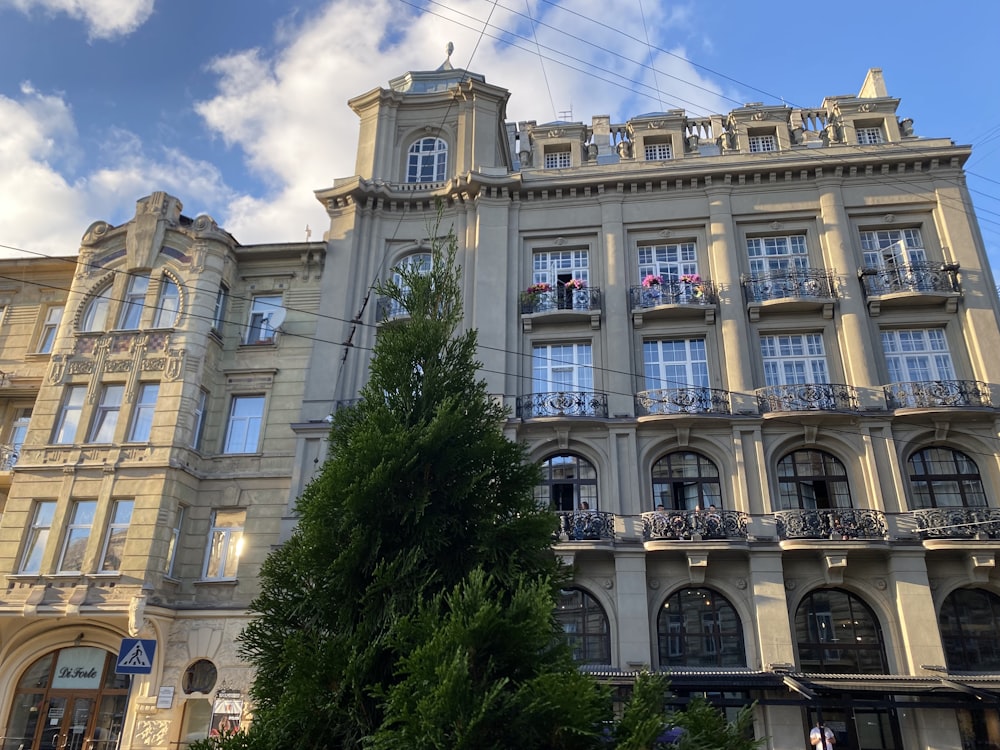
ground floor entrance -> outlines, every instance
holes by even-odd
[[[116,655],[97,647],[73,646],[48,653],[31,664],[18,679],[4,737],[3,750],[113,750],[119,746],[128,700],[129,676],[114,674]]]

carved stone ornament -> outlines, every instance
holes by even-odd
[[[765,118],[765,113],[761,111],[757,111],[752,114],[750,119],[754,121],[763,121]]]
[[[874,578],[873,582],[876,589],[882,591],[886,590],[887,586],[887,581],[883,578]]]
[[[136,725],[135,738],[144,746],[148,747],[165,745],[170,722],[166,720],[147,720],[139,720]]]
[[[736,587],[741,590],[745,590],[747,587],[747,580],[742,577],[738,577],[735,581]]]
[[[662,229],[658,234],[659,237],[664,238],[668,238],[672,235],[672,231],[668,229]]]
[[[894,214],[889,213],[883,216],[883,222],[887,223],[891,223],[895,222],[896,218]]]
[[[561,129],[551,129],[547,132],[547,136],[551,138],[557,138],[562,137],[564,131]]]
[[[791,591],[795,589],[797,585],[797,580],[789,578],[785,580],[785,586],[786,590]]]
[[[83,236],[81,242],[85,245],[92,245],[98,243],[113,227],[105,221],[95,221],[88,227]]]
[[[659,588],[660,584],[659,580],[654,578],[649,580],[648,584],[649,588],[655,590]]]
[[[52,356],[50,364],[49,383],[55,385],[61,383],[65,374],[66,368],[66,355],[58,354]]]
[[[866,102],[859,105],[856,111],[863,113],[867,113],[874,112],[878,110],[878,104],[870,102]]]
[[[775,231],[780,229],[784,226],[781,222],[777,221],[773,221],[768,225],[770,229],[775,230]]]
[[[174,381],[178,379],[183,372],[186,355],[186,350],[182,349],[169,349],[164,372],[165,378],[170,381]]]

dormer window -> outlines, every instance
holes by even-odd
[[[644,142],[645,161],[660,161],[673,159],[671,140],[667,137],[654,139],[647,138]]]
[[[858,144],[863,145],[872,145],[881,144],[885,142],[884,134],[880,126],[856,127],[857,139]]]
[[[411,145],[408,152],[407,172],[406,183],[422,183],[439,182],[445,180],[447,165],[447,145],[443,139],[434,137],[426,137],[418,140]]]
[[[554,169],[569,168],[571,165],[571,153],[570,144],[562,144],[545,148],[544,157],[544,169]]]
[[[766,131],[754,130],[750,130],[748,133],[749,149],[750,153],[774,152],[778,150],[777,140],[773,130]]]

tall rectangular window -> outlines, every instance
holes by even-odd
[[[272,318],[282,306],[282,295],[268,295],[255,297],[252,302],[245,340],[245,344],[268,344],[274,342],[274,327],[272,323]]]
[[[64,310],[64,306],[50,306],[46,312],[46,317],[39,337],[37,349],[37,353],[51,353]]]
[[[149,285],[149,274],[137,274],[131,276],[119,318],[118,328],[127,330],[139,328],[147,290]]]
[[[158,328],[165,327],[171,327],[175,325],[178,317],[180,296],[178,285],[171,279],[165,276],[161,279],[159,297],[155,311],[153,326]]]
[[[165,559],[164,572],[167,577],[174,577],[174,570],[177,554],[177,550],[181,536],[186,508],[182,505],[179,505],[175,514],[173,527],[171,529],[170,538],[168,544],[167,554]]]
[[[254,396],[235,396],[232,401],[223,452],[227,454],[246,453],[253,453],[258,451],[265,403],[265,397],[261,395]]]
[[[946,339],[944,329],[912,329],[910,330],[883,330],[881,337],[889,374],[889,380],[894,383],[945,380],[955,380],[956,376]]]
[[[64,540],[58,568],[58,572],[82,572],[86,551],[90,537],[97,505],[96,500],[74,501]]]
[[[747,249],[751,274],[756,274],[793,269],[809,269],[808,251],[805,234],[786,236],[747,238]]]
[[[693,386],[708,387],[709,378],[705,339],[671,340],[645,341],[643,345],[645,384],[647,389],[675,389]]]
[[[140,386],[136,403],[134,409],[128,440],[134,442],[147,442],[150,438],[159,389],[159,383],[145,383]]]
[[[655,276],[660,276],[664,282],[676,281],[683,276],[698,276],[698,270],[696,246],[694,242],[681,242],[668,244],[646,245],[638,247],[638,262],[639,282],[650,275]]]
[[[104,543],[99,570],[103,572],[116,572],[121,570],[121,563],[128,530],[131,520],[134,504],[134,500],[116,500],[114,504]]]
[[[125,388],[123,384],[107,385],[102,389],[100,401],[96,409],[88,442],[99,443],[110,443],[114,441],[117,423]]]
[[[56,501],[41,501],[36,503],[18,572],[25,574],[36,574],[41,572],[41,564],[45,549],[51,529],[56,507]]]
[[[9,437],[9,451],[5,459],[1,468],[8,470],[12,468],[16,464],[21,452],[30,423],[32,411],[32,407],[26,407],[17,410],[15,419],[12,425]]]
[[[228,300],[229,288],[224,284],[220,284],[217,294],[213,314],[213,321],[212,328],[217,332],[221,333],[223,329],[224,318]]]
[[[52,440],[56,444],[72,444],[76,439],[87,388],[85,385],[75,385],[67,388],[62,406],[59,413]]]
[[[919,228],[908,228],[906,229],[892,229],[869,231],[861,231],[860,236],[865,266],[872,268],[890,268],[925,262],[927,258]]]
[[[584,392],[593,390],[592,348],[590,344],[554,344],[535,346],[533,350],[533,389],[535,393],[567,391]]]
[[[765,381],[768,386],[805,384],[825,384],[829,382],[822,335],[817,333],[808,334],[774,335],[761,336],[760,341],[764,367]]]
[[[193,431],[192,436],[191,447],[196,450],[200,450],[202,442],[207,414],[208,392],[200,388],[195,406]]]
[[[208,547],[203,574],[204,580],[235,580],[239,559],[242,553],[244,524],[245,522],[246,510],[215,510],[213,514]]]

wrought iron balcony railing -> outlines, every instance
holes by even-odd
[[[951,293],[961,291],[958,279],[958,265],[948,264],[919,262],[888,267],[866,267],[859,269],[858,273],[867,296],[872,297],[901,292],[934,293]]]
[[[856,389],[851,385],[839,384],[810,383],[804,384],[777,385],[756,389],[758,404],[761,412],[840,411],[860,411],[860,404]]]
[[[642,523],[643,539],[647,541],[661,540],[700,539],[746,539],[749,515],[741,511],[708,509],[699,511],[679,510],[661,510],[642,513]]]
[[[918,533],[924,538],[945,539],[965,539],[984,538],[993,540],[1000,539],[1000,508],[976,507],[941,507],[915,510],[912,513],[916,520]]]
[[[12,446],[6,445],[0,445],[0,471],[9,471],[14,467],[18,460],[19,456],[19,449]]]
[[[378,297],[376,304],[376,322],[379,323],[401,317],[407,317],[409,314],[400,302],[390,297]]]
[[[728,391],[696,386],[683,386],[685,387],[653,389],[638,392],[635,397],[636,415],[682,414],[732,414],[730,395]]]
[[[885,385],[883,389],[889,408],[979,407],[993,407],[990,385],[981,381],[958,380],[934,380],[926,381],[898,382]]]
[[[784,299],[813,299],[822,300],[835,298],[835,287],[832,274],[824,269],[787,269],[780,271],[775,271],[744,276],[742,280],[748,302],[760,302]]]
[[[588,287],[581,289],[570,289],[560,288],[547,292],[530,293],[524,292],[520,295],[521,314],[530,314],[566,310],[593,311],[601,309],[601,293],[598,287]]]
[[[646,287],[641,285],[630,287],[630,302],[632,310],[656,307],[662,305],[697,305],[706,306],[715,305],[718,301],[718,294],[715,286],[711,281],[703,280],[695,282],[666,281],[661,284]]]
[[[614,536],[614,514],[609,512],[586,510],[578,511],[561,511],[557,513],[558,521],[558,527],[555,533],[558,541],[612,540]]]
[[[879,510],[856,508],[837,508],[835,509],[791,509],[774,512],[778,536],[782,539],[839,539],[844,540],[861,539],[886,539],[888,527],[885,513]]]
[[[553,392],[528,394],[518,397],[516,407],[516,415],[523,419],[552,416],[583,417],[608,417],[608,402],[606,393],[587,391],[559,391]]]

